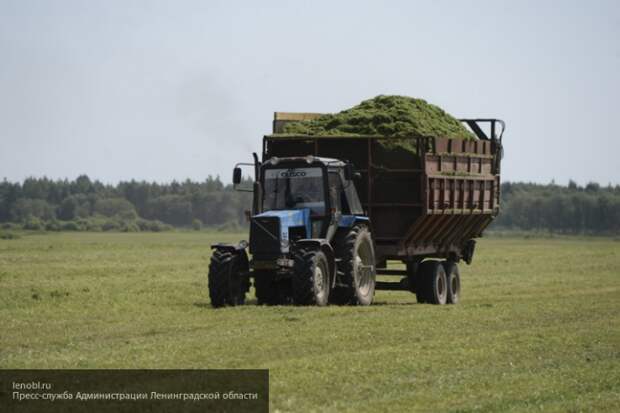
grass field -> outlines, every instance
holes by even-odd
[[[271,411],[316,411],[620,411],[620,242],[609,239],[531,239],[491,238],[480,240],[473,265],[461,267],[463,298],[458,306],[418,305],[413,294],[402,292],[377,292],[375,306],[311,308],[247,306],[215,310],[209,306],[206,279],[210,242],[238,240],[240,234],[185,233],[147,234],[69,233],[23,236],[19,239],[0,241],[0,368],[270,368]]]

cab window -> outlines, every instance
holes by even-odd
[[[280,210],[309,208],[312,216],[325,216],[325,200],[323,180],[323,173],[321,168],[289,168],[287,169],[267,169],[265,172],[263,210]]]
[[[329,172],[328,179],[329,177],[329,192],[331,208],[335,209],[336,211],[341,212],[342,208],[341,196],[343,192],[342,189],[342,184],[339,173],[335,172]]]

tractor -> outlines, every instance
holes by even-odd
[[[253,278],[257,304],[288,304],[324,306],[329,303],[370,305],[374,298],[376,274],[374,246],[370,220],[364,213],[354,182],[360,175],[349,162],[309,155],[304,157],[273,157],[261,163],[254,153],[255,178],[253,192],[254,199],[250,225],[249,243],[242,241],[236,245],[215,244],[209,268],[209,291],[213,307],[243,304]],[[240,163],[234,168],[233,181],[235,187],[241,183]],[[253,259],[248,258],[248,247]]]

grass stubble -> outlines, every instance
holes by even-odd
[[[620,241],[597,238],[485,238],[480,241],[472,266],[461,265],[463,301],[454,307],[417,304],[414,295],[404,292],[377,292],[373,307],[267,307],[251,305],[215,310],[210,307],[206,287],[210,243],[243,239],[244,234],[174,232],[153,234],[67,233],[23,236],[0,241],[0,368],[265,368],[270,370],[270,411],[483,411],[620,411]]]

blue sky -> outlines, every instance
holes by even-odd
[[[620,151],[620,1],[260,1],[0,1],[0,176],[17,181],[29,176],[72,177],[82,174],[111,183],[132,178],[159,181],[198,179],[219,174],[227,182],[234,162],[251,160],[251,152],[260,150],[261,136],[270,131],[273,111],[336,112],[379,94],[399,94],[424,98],[458,117],[498,117],[507,121],[503,180],[566,183],[571,178],[579,182],[620,183],[617,157]]]

